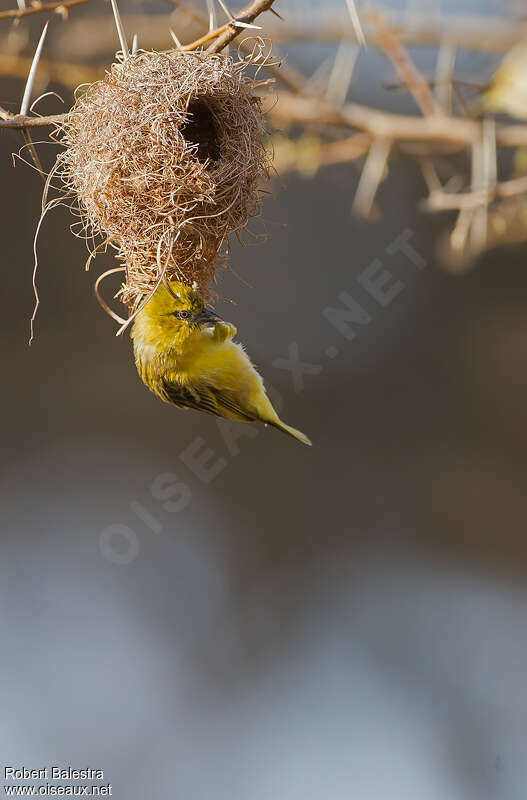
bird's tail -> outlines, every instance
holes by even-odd
[[[286,424],[278,418],[276,420],[270,421],[265,420],[267,422],[283,432],[293,437],[304,444],[310,446],[313,444],[306,435],[300,431]]]

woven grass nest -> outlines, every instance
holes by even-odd
[[[119,296],[132,313],[160,281],[176,278],[188,284],[194,283],[207,295],[221,247],[231,233],[240,231],[251,217],[259,213],[261,179],[268,176],[269,165],[263,139],[264,132],[260,101],[251,94],[252,82],[245,72],[247,61],[237,61],[223,54],[169,52],[141,52],[111,66],[104,79],[79,90],[75,104],[61,125],[64,150],[58,157],[57,169],[79,215],[82,235],[99,242],[92,250],[108,244],[114,247],[126,270]]]

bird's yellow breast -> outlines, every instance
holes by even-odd
[[[207,385],[236,393],[244,402],[250,405],[256,402],[262,391],[262,380],[241,345],[230,340],[217,341],[213,334],[205,331],[188,338],[182,348],[171,344],[164,347],[159,342],[155,344],[145,341],[139,336],[134,336],[134,346],[137,368],[142,379],[153,391],[162,396],[162,383],[166,381],[186,386],[194,386]]]

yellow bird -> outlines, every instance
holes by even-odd
[[[494,111],[503,111],[518,119],[527,119],[527,43],[523,41],[513,46],[506,54],[491,80],[490,85],[485,94],[485,108]]]
[[[241,345],[233,340],[237,332],[236,328],[205,306],[203,300],[193,288],[176,281],[170,283],[170,292],[162,284],[147,304],[137,315],[131,333],[134,345],[135,360],[139,375],[146,386],[163,400],[180,407],[197,409],[222,417],[246,422],[259,421],[271,425],[292,436],[304,444],[311,445],[311,441],[301,432],[284,423],[278,416],[266,394],[262,379]]]

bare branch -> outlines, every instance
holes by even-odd
[[[268,114],[277,124],[325,124],[350,129],[357,129],[369,133],[372,138],[390,139],[399,142],[415,142],[459,145],[463,147],[470,147],[475,139],[479,136],[480,126],[475,120],[456,118],[442,114],[424,117],[397,114],[378,110],[357,104],[346,104],[341,109],[315,97],[305,97],[281,91],[277,93],[277,101]],[[496,137],[497,144],[506,147],[527,146],[527,125],[511,124],[497,126]]]
[[[47,32],[49,22],[46,22],[45,24],[34,55],[29,72],[20,108],[20,116],[26,116],[28,111],[32,92],[38,66]]]
[[[111,0],[111,4],[115,23],[121,47],[122,54],[124,59],[127,59],[129,56],[129,52],[125,33],[123,25],[117,4],[117,0]]]
[[[254,0],[246,9],[236,16],[235,21],[244,24],[252,24],[257,17],[264,12],[270,9],[275,0]],[[229,23],[207,50],[210,53],[216,53],[220,51],[236,38],[240,31],[234,23]]]
[[[437,48],[442,41],[455,48],[477,52],[502,53],[516,43],[527,38],[527,21],[464,15],[425,16],[391,13],[386,16],[403,45]],[[269,36],[278,47],[281,43],[298,42],[337,43],[357,41],[347,13],[335,14],[325,9],[323,14],[314,12],[297,18],[289,10],[286,22],[280,22],[269,14],[260,18],[265,36]],[[73,17],[67,28],[59,28],[55,33],[55,40],[63,59],[72,61],[86,58],[91,63],[111,56],[115,49],[113,28],[108,25],[107,13],[97,13],[93,5],[93,14],[80,18]],[[180,34],[176,19],[169,14],[123,13],[122,18],[126,31],[139,31],[142,47],[146,49],[161,49],[166,46],[168,28],[175,26],[176,32]],[[173,6],[186,15],[186,36],[187,40],[197,39],[210,29],[207,15],[189,7],[190,0],[171,0]],[[374,44],[374,32],[365,20],[364,27],[368,44]]]
[[[18,19],[22,17],[38,13],[47,13],[56,12],[61,13],[64,9],[68,9],[75,6],[89,2],[89,0],[61,0],[61,2],[54,2],[45,4],[38,2],[31,6],[27,7],[0,11],[0,19]]]
[[[366,44],[366,39],[362,27],[360,18],[356,7],[355,0],[346,0],[346,3],[356,38],[361,47],[365,50]]]
[[[338,107],[316,97],[307,97],[282,91],[276,94],[277,101],[268,113],[271,119],[279,125],[290,124],[321,124],[362,131],[370,135],[372,139],[389,139],[395,142],[407,143],[411,142],[435,145],[442,151],[448,144],[462,148],[470,147],[479,134],[480,126],[476,121],[441,115],[422,117],[390,113],[355,104]],[[63,114],[29,117],[15,115],[0,107],[0,128],[22,129],[26,127],[42,127],[60,124],[64,118]],[[496,141],[499,146],[506,147],[527,146],[527,124],[497,125]],[[434,152],[432,147],[426,152]]]
[[[386,54],[390,58],[401,81],[409,89],[422,113],[426,115],[440,114],[444,111],[433,95],[428,84],[424,79],[397,36],[384,15],[377,12],[369,12],[368,17],[376,33],[375,42]]]
[[[437,47],[442,42],[447,42],[451,47],[478,52],[500,53],[511,48],[514,44],[527,38],[527,23],[525,19],[510,20],[504,17],[500,18],[480,15],[445,14],[429,16],[414,13],[390,11],[386,14],[390,25],[399,38],[402,44],[409,46]],[[324,43],[344,41],[357,42],[356,32],[349,25],[349,18],[346,13],[331,12],[324,8],[323,12],[298,15],[289,14],[286,22],[280,25],[271,20],[265,26],[266,32],[278,42],[320,42]],[[367,18],[363,18],[363,29],[367,44],[376,44],[376,31]]]
[[[295,93],[300,92],[304,89],[306,83],[306,79],[303,74],[290,64],[270,62],[264,65],[265,70],[275,77],[287,88]],[[175,7],[191,19],[206,28],[207,22],[207,18],[194,8],[181,0],[172,0]],[[239,51],[247,55],[252,52],[251,40],[243,40],[238,43]],[[202,42],[205,38],[209,42],[210,29],[209,32],[202,37]],[[274,47],[277,58],[281,57]],[[180,49],[185,50],[184,45]],[[272,7],[268,10],[272,11]],[[227,28],[226,24],[223,28]]]
[[[457,53],[457,49],[446,42],[441,42],[437,56],[435,80],[436,96],[444,111],[448,114],[452,113],[452,100],[454,75]]]
[[[366,217],[370,216],[377,191],[380,184],[383,178],[390,153],[392,144],[389,140],[379,140],[374,141],[369,151],[361,176],[354,200],[352,210],[359,215]]]
[[[0,109],[0,128],[18,129],[19,130],[26,128],[43,127],[58,125],[64,120],[66,114],[61,114],[45,116],[38,116],[32,117],[28,116],[12,115],[4,109]]]
[[[273,162],[274,169],[281,175],[295,171],[312,176],[323,166],[345,163],[349,163],[367,154],[371,145],[371,139],[367,134],[357,133],[352,136],[332,142],[324,142],[320,137],[305,135],[293,140],[281,135],[274,136],[272,140],[274,157]]]
[[[346,100],[353,76],[355,66],[359,52],[358,46],[352,43],[340,42],[331,73],[328,80],[325,95],[326,100],[339,106],[343,105]]]
[[[228,23],[222,25],[213,30],[210,29],[210,22],[208,32],[204,34],[193,42],[180,48],[183,51],[192,51],[202,47],[209,42],[214,42],[207,48],[207,52],[212,53],[220,52],[225,47],[240,33],[240,28],[255,27],[252,24],[257,17],[266,10],[270,10],[274,0],[253,0],[253,2],[243,11],[236,16],[231,18]],[[204,21],[200,13],[181,6],[183,10],[201,23]],[[230,13],[227,7],[223,5],[225,11],[230,17]],[[177,7],[179,7],[177,0],[173,0],[173,4]]]
[[[26,116],[29,109],[30,101],[39,62],[48,30],[49,21],[46,21],[41,35],[30,67],[20,108],[20,116]],[[39,173],[43,176],[44,174],[40,160],[28,129],[24,127],[23,135],[32,158],[33,162]]]

